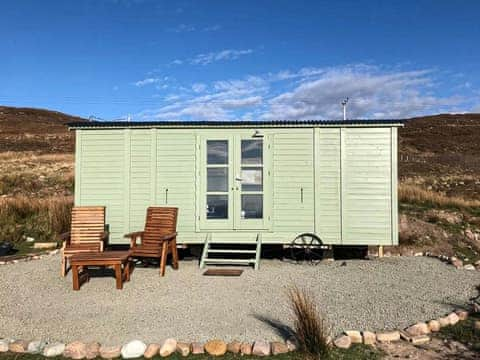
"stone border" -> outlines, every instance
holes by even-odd
[[[4,265],[15,264],[20,262],[24,262],[41,259],[47,256],[49,256],[57,254],[60,252],[60,249],[56,249],[48,251],[44,252],[38,253],[33,253],[19,256],[18,258],[9,259],[3,260],[0,256],[0,265]],[[14,256],[16,255],[12,255],[10,256]]]
[[[402,339],[415,345],[427,343],[431,340],[429,334],[439,332],[441,328],[454,325],[461,321],[467,320],[469,312],[463,309],[458,309],[445,316],[425,322],[419,322],[401,330],[384,331],[375,333],[368,331],[348,330],[334,340],[333,343],[338,348],[348,349],[353,344],[375,345],[377,343],[386,343],[398,341]]]
[[[55,357],[61,355],[65,357],[78,360],[83,359],[93,359],[97,357],[110,360],[115,358],[132,359],[142,357],[149,359],[155,356],[167,357],[175,353],[185,357],[191,354],[208,354],[214,356],[221,356],[227,353],[246,355],[264,356],[284,354],[296,350],[295,341],[291,340],[284,342],[270,342],[259,340],[252,343],[246,342],[235,341],[228,343],[217,339],[211,340],[205,343],[196,342],[192,343],[184,342],[180,342],[172,338],[164,341],[162,344],[154,343],[147,344],[139,340],[134,340],[127,343],[122,346],[105,346],[95,342],[83,343],[85,342],[75,341],[67,344],[55,342],[56,343],[50,343],[42,341],[33,341],[0,339],[0,353],[5,352],[20,353],[41,354],[46,357]]]

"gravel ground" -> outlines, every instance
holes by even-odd
[[[114,344],[138,338],[148,342],[159,341],[171,336],[184,341],[202,341],[215,337],[227,340],[252,340],[262,338],[270,340],[280,338],[282,327],[291,325],[290,309],[286,297],[286,290],[291,283],[312,290],[319,307],[329,318],[335,333],[344,329],[364,329],[377,330],[404,327],[418,320],[427,320],[440,316],[465,303],[476,294],[475,286],[480,284],[480,272],[455,269],[435,259],[418,257],[386,258],[379,260],[351,260],[343,267],[340,261],[315,266],[290,264],[276,260],[263,260],[259,272],[247,268],[239,278],[204,277],[196,262],[182,261],[177,272],[168,267],[165,278],[159,278],[158,268],[135,268],[130,283],[126,283],[123,290],[116,290],[114,279],[107,277],[94,277],[77,292],[72,291],[71,274],[65,279],[60,277],[60,256],[52,256],[39,260],[0,267],[0,336],[63,341],[81,340],[86,341],[96,340],[106,344]]]

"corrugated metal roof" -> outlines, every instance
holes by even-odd
[[[403,126],[404,120],[393,119],[375,120],[359,119],[357,120],[294,120],[258,121],[135,121],[133,122],[103,121],[75,122],[67,124],[71,129],[82,128],[126,128],[173,127],[186,127],[190,128],[197,127],[303,127],[326,126]]]

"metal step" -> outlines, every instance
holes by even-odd
[[[205,258],[203,263],[208,263],[227,264],[248,264],[255,263],[256,259],[234,259],[216,258]]]
[[[256,254],[256,250],[252,250],[236,249],[208,249],[208,253],[224,253],[243,254]]]
[[[220,242],[213,242],[211,233],[206,235],[204,247],[200,261],[200,268],[203,268],[207,264],[217,265],[222,264],[230,265],[234,264],[239,265],[248,265],[253,264],[256,271],[258,270],[260,261],[261,249],[261,233],[257,234],[257,239],[256,243],[238,243],[234,245],[251,245],[255,246],[255,249],[237,249],[227,248],[233,243],[227,244],[223,244]],[[224,258],[213,258],[209,257],[209,254],[248,254],[255,255],[255,257],[250,259]],[[211,245],[215,245],[212,249]],[[221,248],[216,246],[224,246]]]

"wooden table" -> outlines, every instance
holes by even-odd
[[[123,282],[130,280],[130,251],[103,251],[105,252],[91,253],[82,253],[71,255],[70,262],[72,268],[73,290],[80,290],[80,276],[85,274],[88,282],[88,272],[86,271],[81,274],[79,272],[80,268],[86,269],[90,266],[102,266],[106,267],[110,266],[114,268],[116,280],[116,289],[123,289]]]

